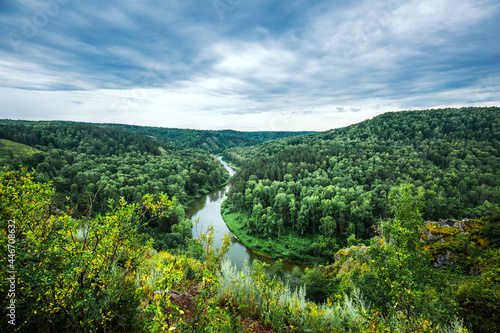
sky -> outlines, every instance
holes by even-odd
[[[391,111],[470,106],[500,106],[500,0],[390,0],[386,1],[288,0],[11,0],[0,2],[0,118],[35,120],[66,120],[105,123],[118,123],[175,128],[215,129],[232,129],[246,131],[319,131],[346,126]]]

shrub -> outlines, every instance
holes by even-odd
[[[79,332],[128,330],[136,326],[138,299],[132,278],[141,262],[146,258],[151,247],[151,240],[144,245],[138,236],[138,224],[148,211],[155,215],[163,215],[174,203],[162,194],[156,201],[152,196],[145,196],[140,204],[128,204],[122,199],[117,203],[110,201],[110,212],[105,215],[98,215],[94,218],[75,219],[66,212],[57,210],[54,203],[54,190],[49,183],[37,183],[28,171],[12,172],[5,169],[0,172],[0,243],[7,244],[8,237],[7,233],[9,220],[15,223],[13,247],[15,251],[15,260],[12,264],[12,271],[17,271],[15,301],[21,305],[16,315],[23,320],[16,324],[16,331],[60,331],[71,330]],[[0,270],[0,290],[4,296],[7,290],[7,270]],[[0,265],[8,267],[8,246],[0,246]],[[7,307],[2,304],[2,316]]]

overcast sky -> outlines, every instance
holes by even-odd
[[[325,130],[349,125],[388,111],[478,105],[500,105],[500,0],[398,0],[394,1],[247,0],[0,0],[0,118],[39,120],[65,120],[121,123],[178,128],[256,130]]]

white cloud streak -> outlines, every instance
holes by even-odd
[[[0,117],[34,119],[60,119],[100,122],[111,122],[172,127],[253,130],[325,130],[354,123],[387,111],[447,106],[500,105],[500,37],[497,32],[500,27],[500,10],[497,1],[406,0],[362,1],[340,4],[330,1],[317,1],[313,4],[298,0],[287,3],[257,1],[237,7],[222,23],[210,6],[201,6],[195,1],[175,2],[134,1],[126,3],[110,1],[105,4],[95,1],[67,3],[33,38],[25,39],[16,53],[5,39],[0,46],[0,96],[3,105]],[[23,20],[39,10],[35,2],[23,0],[24,10],[13,16],[4,16],[7,28],[3,36],[13,32],[20,35]]]

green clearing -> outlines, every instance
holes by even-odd
[[[246,224],[247,218],[245,214],[238,212],[234,212],[228,209],[229,204],[226,200],[222,205],[222,209],[221,214],[226,224],[233,234],[248,248],[257,254],[273,258],[280,258],[291,261],[298,264],[321,264],[325,263],[311,250],[311,244],[319,243],[320,239],[320,235],[307,235],[299,236],[293,230],[289,229],[284,230],[280,237],[269,237],[266,239],[261,238],[261,236],[257,234],[252,235]]]
[[[12,158],[24,156],[30,156],[37,153],[40,153],[41,151],[26,145],[3,139],[0,139],[0,157],[4,157],[6,156]]]

